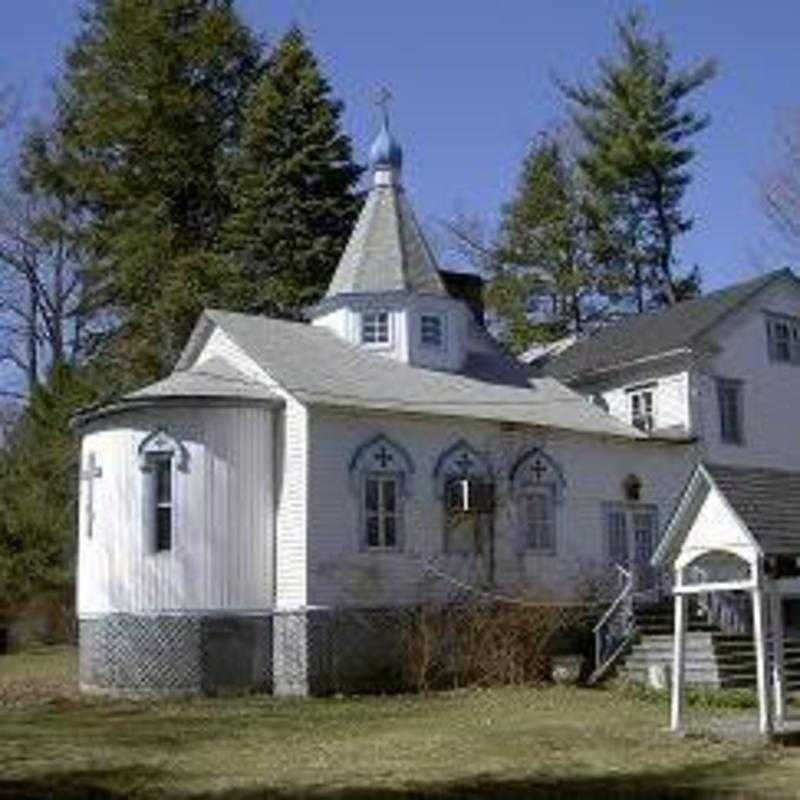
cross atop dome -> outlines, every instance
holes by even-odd
[[[375,103],[380,109],[382,120],[381,128],[370,150],[370,164],[375,173],[376,183],[385,183],[398,176],[402,166],[403,155],[402,149],[390,133],[389,126],[388,105],[393,96],[386,87],[382,87],[375,93]]]
[[[393,98],[391,91],[385,87],[380,87],[375,94],[375,104],[381,109],[382,119],[384,124],[388,129],[388,104]]]

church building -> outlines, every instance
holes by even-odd
[[[171,376],[79,417],[82,458],[77,605],[79,615],[82,687],[89,692],[209,692],[228,689],[259,689],[288,695],[330,691],[332,670],[355,679],[393,649],[356,627],[339,636],[335,624],[343,608],[368,616],[450,599],[455,589],[567,600],[623,562],[645,585],[658,532],[693,464],[686,438],[656,436],[608,413],[553,377],[532,378],[530,368],[507,355],[486,331],[475,308],[448,288],[401,184],[402,152],[385,122],[371,150],[372,187],[325,297],[299,323],[209,309],[202,314]]]

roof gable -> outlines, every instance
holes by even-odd
[[[540,372],[568,381],[587,379],[594,375],[650,359],[654,359],[691,350],[698,340],[734,312],[753,299],[767,287],[779,281],[789,279],[795,287],[799,284],[791,270],[785,269],[705,295],[658,312],[632,316],[603,328],[561,352],[540,361]]]
[[[739,467],[705,463],[697,466],[681,496],[677,507],[652,560],[656,566],[668,564],[682,548],[696,551],[715,549],[734,551],[747,548],[766,555],[800,554],[800,472],[754,467]]]

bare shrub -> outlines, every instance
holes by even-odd
[[[549,680],[552,669],[552,659],[566,644],[567,637],[581,639],[588,631],[592,615],[586,604],[547,603],[527,601],[522,597],[515,601],[480,597],[442,605],[425,605],[409,616],[405,634],[405,680],[410,687],[420,692],[466,686],[486,687],[499,685],[540,683]]]

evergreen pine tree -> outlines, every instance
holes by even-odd
[[[637,311],[643,311],[652,297],[670,303],[676,302],[676,277],[674,273],[674,247],[676,239],[690,229],[693,220],[682,207],[685,192],[692,179],[688,167],[696,153],[688,141],[709,124],[709,117],[685,106],[686,99],[715,75],[716,63],[709,58],[687,69],[674,69],[671,51],[663,36],[650,37],[644,29],[644,14],[633,11],[617,24],[619,51],[615,58],[600,60],[600,74],[593,86],[561,86],[572,105],[573,117],[586,148],[581,163],[593,191],[597,225],[596,250],[612,275],[609,283],[632,287]]]
[[[509,346],[516,351],[524,350],[532,341],[546,341],[582,328],[590,296],[595,287],[593,264],[588,246],[586,205],[579,171],[573,159],[568,156],[564,143],[557,136],[541,136],[535,140],[524,160],[515,196],[503,208],[494,269],[489,284],[488,299],[503,321]],[[536,310],[542,311],[540,320],[535,320]]]
[[[0,600],[0,612],[8,603],[19,604],[41,592],[56,592],[67,597],[74,578],[75,529],[77,524],[78,462],[78,446],[68,422],[77,407],[88,405],[98,398],[93,383],[83,371],[57,361],[51,370],[47,384],[34,387],[24,413],[12,430],[0,454],[0,586],[4,587]]]
[[[260,69],[260,48],[234,11],[231,0],[91,0],[83,15],[81,32],[68,53],[66,73],[61,89],[59,112],[71,186],[90,216],[85,239],[92,257],[89,272],[93,303],[116,333],[114,352],[135,381],[166,371],[182,346],[203,304],[222,304],[229,281],[225,264],[213,250],[230,205],[220,178],[223,164],[235,147],[238,136],[241,100]]]
[[[330,98],[330,87],[301,31],[295,26],[283,37],[269,59],[265,71],[249,95],[245,106],[240,150],[231,170],[230,187],[233,209],[224,229],[220,248],[231,257],[239,272],[239,307],[245,311],[296,318],[304,306],[318,300],[328,284],[356,219],[359,201],[354,191],[362,169],[353,163],[350,139],[340,129],[341,103]]]

